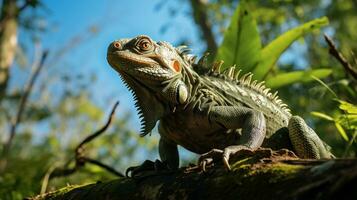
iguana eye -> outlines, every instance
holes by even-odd
[[[151,41],[146,38],[142,38],[144,39],[139,40],[137,44],[137,48],[142,51],[147,51],[151,50],[153,46],[151,42]]]
[[[115,42],[114,41],[113,46],[118,49],[121,48],[121,44],[119,42]]]

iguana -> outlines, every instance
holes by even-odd
[[[178,145],[198,154],[202,154],[199,160],[202,165],[212,162],[213,158],[220,157],[225,165],[229,170],[229,157],[242,149],[255,150],[260,147],[268,147],[274,149],[287,148],[292,150],[301,158],[309,158],[316,159],[333,157],[328,147],[306,123],[301,117],[291,115],[289,108],[277,97],[277,92],[271,93],[269,88],[265,87],[264,82],[252,81],[252,74],[248,73],[240,76],[240,71],[236,71],[234,66],[220,73],[221,62],[214,64],[207,74],[199,74],[194,69],[203,69],[205,62],[203,57],[196,63],[196,57],[188,54],[186,46],[176,48],[166,42],[155,42],[149,36],[141,35],[134,38],[116,40],[109,45],[107,55],[108,62],[120,75],[122,79],[134,96],[135,104],[138,110],[142,125],[141,136],[147,136],[159,120],[158,130],[160,135],[159,154],[162,162],[170,169],[176,169],[179,165]]]

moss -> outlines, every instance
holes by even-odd
[[[279,181],[282,179],[287,179],[296,175],[294,174],[301,172],[302,169],[304,169],[304,166],[295,165],[291,165],[282,163],[276,163],[272,164],[268,164],[260,165],[261,164],[249,165],[241,166],[240,168],[245,170],[244,175],[245,173],[245,177],[261,177],[265,174],[269,176],[269,182],[274,182]]]
[[[277,163],[271,166],[263,170],[267,172],[265,173],[269,173],[273,176],[270,176],[269,181],[271,183],[276,183],[282,180],[287,180],[292,178],[295,177],[296,173],[300,173],[304,167],[302,166],[285,164],[283,163]]]
[[[231,164],[231,167],[233,171],[238,170],[243,166],[248,164],[246,163],[250,163],[252,159],[253,158],[249,157],[244,159],[234,162],[236,163]]]
[[[52,192],[49,192],[44,195],[39,195],[33,198],[29,198],[32,200],[39,200],[44,199],[49,200],[53,200],[64,195],[65,194],[77,188],[81,188],[91,184],[83,184],[81,185],[69,185],[67,186]]]
[[[282,163],[275,163],[275,164],[270,166],[270,167],[265,168],[265,170],[269,170],[273,172],[275,172],[275,174],[283,173],[286,174],[290,174],[298,172],[305,168],[306,168],[306,166],[300,165],[294,165]]]

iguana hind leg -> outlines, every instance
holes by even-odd
[[[329,150],[328,145],[323,142],[318,136],[313,129],[311,129],[301,117],[297,116],[292,116],[288,123],[289,135],[290,139],[295,152],[300,158],[309,158],[313,159],[328,158],[334,158],[333,154]]]

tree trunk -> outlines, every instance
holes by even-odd
[[[243,151],[232,158],[231,163],[232,170],[228,172],[221,164],[217,164],[208,168],[206,172],[202,172],[198,167],[181,168],[179,171],[173,172],[148,173],[137,178],[122,178],[104,183],[99,182],[83,186],[68,186],[57,191],[52,192],[32,198],[36,200],[57,200],[72,199],[81,200],[102,199],[108,200],[133,199],[244,199],[357,199],[357,159],[313,160],[303,160],[299,159],[291,152],[287,150],[272,151],[269,149],[261,149],[253,153],[249,151]]]
[[[17,19],[18,13],[18,8],[16,0],[3,0],[1,8],[0,25],[0,102],[6,93],[7,84],[9,79],[9,70],[13,62],[16,50],[17,42],[17,33],[18,23]]]

